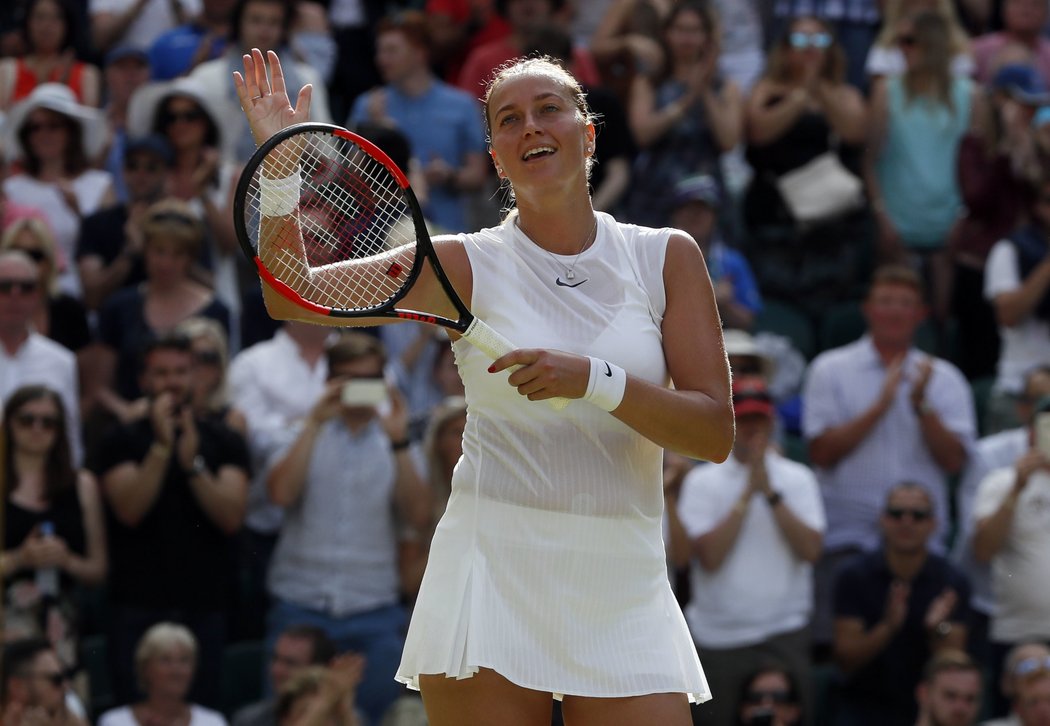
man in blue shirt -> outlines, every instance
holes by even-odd
[[[426,183],[426,192],[420,197],[426,217],[443,232],[462,232],[475,228],[467,219],[468,194],[481,189],[487,174],[486,146],[481,114],[477,101],[464,92],[446,84],[434,76],[429,67],[429,37],[426,18],[422,13],[408,11],[381,21],[377,27],[377,65],[386,84],[360,96],[355,102],[347,124],[351,129],[363,122],[393,124],[409,138],[413,158],[418,161]]]

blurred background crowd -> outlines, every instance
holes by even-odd
[[[1043,0],[28,0],[7,0],[0,8],[0,394],[3,401],[3,664],[0,705],[3,726],[348,724],[388,726],[425,723],[418,700],[393,681],[404,630],[467,423],[453,349],[445,333],[415,322],[349,333],[268,318],[233,228],[237,176],[254,147],[229,79],[250,47],[278,50],[291,94],[312,83],[314,120],[343,124],[373,140],[408,172],[434,232],[458,233],[496,224],[509,202],[490,165],[478,98],[495,67],[522,54],[549,54],[582,80],[599,119],[593,205],[625,222],[683,228],[707,257],[733,370],[738,444],[725,464],[702,464],[667,454],[665,473],[667,566],[717,698],[693,711],[697,724],[1050,724],[1050,424],[1050,236],[1050,2]],[[348,383],[382,380],[391,392],[380,404],[346,395]],[[303,235],[334,223],[326,209],[303,207]]]

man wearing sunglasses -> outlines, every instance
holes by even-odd
[[[66,677],[59,659],[49,642],[41,637],[11,642],[5,646],[1,671],[4,679],[0,691],[0,722],[6,726],[86,726],[85,722],[70,711],[66,704]]]
[[[1036,434],[1039,429],[1045,429],[1046,417],[1050,412],[1050,396],[1036,401],[1026,450],[1012,465],[992,471],[978,487],[973,513],[974,526],[973,553],[977,560],[991,563],[995,604],[989,630],[993,663],[1000,663],[1010,647],[1023,642],[1050,642],[1050,536],[1050,437]]]
[[[42,384],[58,392],[66,409],[68,426],[67,433],[74,461],[78,464],[83,460],[83,448],[80,429],[77,361],[73,353],[66,348],[35,331],[33,321],[39,308],[43,303],[38,266],[25,252],[13,250],[0,251],[0,400],[5,400],[16,389],[27,384]]]
[[[964,576],[946,559],[930,552],[927,547],[937,527],[932,497],[924,487],[913,483],[901,483],[891,489],[879,520],[883,539],[881,548],[857,556],[840,570],[834,586],[834,657],[845,676],[838,699],[841,722],[863,726],[912,726],[918,716],[914,693],[922,677],[923,668],[933,654],[948,648],[965,649],[968,620],[969,586]]]

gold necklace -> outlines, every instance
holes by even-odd
[[[534,241],[534,243],[538,247],[544,251],[556,262],[565,269],[565,277],[571,281],[575,279],[575,274],[574,269],[581,254],[596,237],[598,220],[595,214],[592,228],[583,241],[571,264],[567,266],[553,253],[536,243],[534,239],[520,221],[520,215],[517,221],[518,226],[524,234]]]

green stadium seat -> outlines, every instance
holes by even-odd
[[[791,341],[795,347],[807,360],[811,359],[816,352],[814,328],[810,318],[798,308],[786,302],[774,299],[763,300],[763,308],[756,318],[753,332],[769,332],[785,336]]]
[[[867,324],[862,312],[861,303],[856,301],[848,301],[831,305],[822,313],[818,325],[819,350],[824,351],[842,346],[857,340],[866,332]]]
[[[240,707],[258,700],[262,697],[261,682],[264,671],[265,647],[263,640],[252,640],[230,644],[224,649],[221,688],[222,710],[229,718]]]
[[[86,706],[92,723],[104,711],[117,705],[113,693],[109,670],[107,641],[105,636],[96,634],[82,637],[80,641],[80,662],[87,674],[89,683],[89,702]]]

